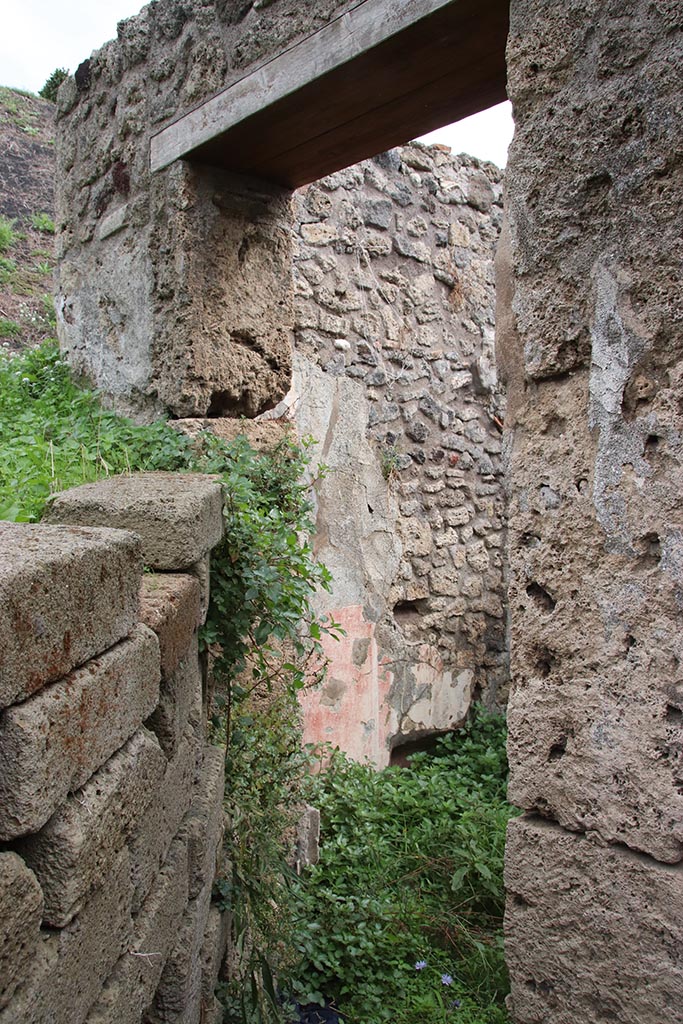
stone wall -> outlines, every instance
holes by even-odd
[[[285,402],[302,436],[311,435],[319,442],[313,458],[329,468],[317,486],[317,553],[333,573],[333,591],[319,605],[345,627],[346,639],[326,645],[331,664],[323,690],[304,697],[308,740],[330,740],[357,756],[386,764],[393,746],[462,723],[474,694],[492,704],[505,698],[507,679],[503,570],[504,514],[501,483],[502,400],[493,362],[494,304],[493,253],[501,222],[501,171],[439,148],[412,144],[335,174],[295,194],[294,292],[295,318],[293,387]]]
[[[618,4],[579,0],[560,5],[514,0],[508,52],[509,86],[517,129],[506,180],[509,233],[501,254],[500,356],[509,381],[508,416],[511,427],[510,582],[512,690],[509,708],[511,799],[527,812],[510,826],[507,860],[508,887],[507,944],[516,1024],[680,1022],[683,1003],[683,692],[681,622],[683,603],[683,293],[680,200],[683,187],[681,69],[683,58],[683,9],[667,0]]]
[[[56,194],[59,268],[56,306],[60,341],[73,366],[102,389],[117,408],[147,419],[168,411],[178,416],[254,415],[277,402],[289,388],[291,370],[288,332],[292,326],[288,193],[263,183],[179,162],[152,176],[149,167],[150,138],[172,121],[354,5],[350,0],[326,0],[304,5],[294,0],[252,0],[165,0],[120,23],[117,38],[93,54],[60,89],[58,102]]]
[[[195,1024],[222,1019],[213,994],[225,946],[227,921],[211,900],[223,833],[223,752],[207,744],[205,703],[196,632],[206,613],[209,551],[222,536],[222,490],[210,477],[144,474],[81,487],[56,497],[41,525],[0,523],[0,1024]]]

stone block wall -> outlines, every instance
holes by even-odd
[[[175,416],[253,415],[277,402],[289,388],[291,369],[288,333],[292,326],[290,274],[289,194],[260,182],[178,162],[153,176],[149,169],[150,137],[191,109],[355,5],[353,0],[321,0],[311,5],[292,0],[165,0],[145,6],[140,14],[119,23],[117,38],[91,55],[63,85],[58,101],[56,194],[59,268],[56,306],[60,344],[74,367],[102,389],[117,408],[147,419],[170,410]]]
[[[211,478],[189,475],[141,474],[80,487],[55,497],[41,525],[0,523],[0,904],[0,1024],[191,1024],[221,1020],[214,991],[225,946],[226,923],[210,898],[223,844],[224,752],[208,744],[203,682],[196,635],[206,611],[209,554],[222,535],[222,488]]]
[[[319,604],[345,626],[346,639],[326,645],[332,663],[322,691],[305,696],[307,739],[336,742],[356,756],[387,764],[391,747],[461,723],[475,694],[492,704],[505,701],[507,684],[503,550],[505,530],[501,451],[503,404],[494,364],[494,251],[502,218],[502,174],[497,168],[440,148],[411,144],[337,173],[295,193],[294,291],[295,317],[293,387],[284,404],[302,435],[316,438],[315,461],[329,468],[317,485],[317,553],[333,572],[333,590]]]
[[[506,177],[507,240],[501,251],[499,350],[507,378],[511,436],[509,538],[512,690],[509,708],[510,798],[527,812],[511,824],[507,854],[507,954],[511,970],[513,1015],[517,1024],[598,1024],[676,1024],[683,1020],[683,651],[681,623],[683,604],[683,293],[680,197],[683,191],[681,68],[683,60],[683,8],[668,0],[616,4],[577,0],[561,5],[514,0],[508,49],[509,88],[517,126]]]

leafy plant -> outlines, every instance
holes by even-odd
[[[48,213],[44,212],[31,214],[31,223],[34,228],[42,233],[49,234],[54,234],[56,229],[54,221]]]
[[[15,337],[21,334],[21,326],[15,321],[5,318],[0,318],[0,337],[5,338]]]
[[[11,280],[17,269],[16,261],[5,257],[0,257],[0,285],[8,284]]]
[[[49,77],[39,92],[39,96],[52,102],[56,102],[58,90],[63,81],[68,77],[69,71],[64,68],[56,68]]]
[[[288,979],[292,995],[302,1004],[332,1001],[351,1019],[373,1024],[387,1021],[409,1024],[445,1021],[456,1007],[459,1020],[470,1024],[492,1024],[506,1020],[503,1002],[507,989],[501,931],[503,908],[503,855],[506,824],[514,810],[506,804],[505,730],[503,720],[480,710],[470,724],[439,744],[435,755],[413,755],[410,770],[391,768],[380,773],[334,752],[327,769],[316,778],[313,799],[322,814],[322,860],[294,884],[299,898],[298,941],[302,961]]]
[[[14,245],[18,238],[18,236],[14,229],[16,223],[16,219],[10,219],[0,216],[0,253],[5,253]]]

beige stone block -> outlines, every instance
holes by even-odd
[[[123,851],[108,873],[104,883],[83,907],[77,917],[65,928],[58,932],[43,932],[29,975],[16,991],[11,1002],[0,1014],[0,1024],[83,1024],[90,1008],[98,997],[104,982],[115,964],[130,945],[132,933],[130,910],[131,895],[127,852]]]
[[[211,1008],[215,990],[226,954],[229,939],[230,917],[228,913],[219,909],[216,905],[212,904],[209,910],[201,952],[202,968],[202,1006],[206,1009]]]
[[[38,945],[43,903],[41,888],[34,874],[16,853],[0,853],[0,1009],[10,1001],[16,987],[28,971]]]
[[[219,747],[209,746],[205,748],[201,772],[194,793],[190,809],[184,820],[179,834],[188,844],[189,884],[190,899],[195,898],[206,885],[212,885],[216,874],[216,867],[220,858],[224,827],[224,751]]]
[[[141,536],[143,562],[151,568],[163,571],[182,571],[197,562],[220,541],[223,533],[222,492],[219,480],[212,476],[158,472],[111,477],[55,495],[44,516],[47,522],[95,526],[105,525],[133,531]]]
[[[668,866],[619,846],[608,846],[540,819],[518,818],[509,824],[506,854],[506,957],[512,980],[512,1016],[516,1024],[601,1024],[608,1020],[620,1024],[678,1024],[683,1018],[683,865]]]
[[[176,944],[166,962],[154,1000],[154,1005],[145,1016],[145,1024],[200,1024],[202,1012],[202,984],[203,970],[202,951],[211,902],[211,886],[209,883],[188,906],[178,930]]]
[[[196,739],[189,728],[173,759],[168,762],[164,776],[154,793],[154,797],[134,832],[130,841],[131,873],[133,884],[133,912],[137,913],[144,902],[167,856],[168,851],[190,806],[192,798],[196,765]]]
[[[45,899],[44,921],[53,927],[63,927],[77,913],[90,892],[102,884],[110,867],[156,794],[166,769],[167,761],[154,737],[142,728],[95,773],[82,789],[71,795],[37,834],[20,841],[17,847],[40,881]]]
[[[202,682],[198,651],[197,635],[195,633],[188,649],[181,661],[166,676],[162,676],[158,703],[146,724],[155,734],[168,759],[174,757],[191,718],[197,716],[196,701],[198,693],[201,702]]]
[[[80,789],[93,773],[135,732],[157,703],[159,688],[159,651],[157,637],[145,626],[139,624],[129,638],[60,681],[51,685],[19,705],[6,709],[0,716],[0,840],[12,839],[40,829],[70,793]]]
[[[113,530],[76,528],[2,522],[0,526],[0,708],[29,696],[47,684],[67,675],[72,669],[104,651],[129,633],[137,618],[139,583],[142,569],[139,540],[130,534]]]
[[[162,678],[168,676],[187,654],[200,620],[200,583],[194,575],[165,574],[144,574],[140,592],[140,619],[155,632],[159,640]]]
[[[168,956],[177,941],[178,929],[187,906],[187,848],[184,842],[177,841],[172,844],[166,860],[144,904],[134,920],[132,941],[129,948],[123,954],[105,983],[98,999],[87,1018],[87,1024],[139,1024],[146,1009],[151,1005]]]

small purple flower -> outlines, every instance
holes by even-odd
[[[451,1008],[453,1008],[457,1009],[461,1007],[461,1001],[458,999],[453,999],[450,1004]]]
[[[444,986],[449,986],[453,984],[453,979],[451,975],[447,974],[441,974],[441,981]]]
[[[416,962],[414,966],[416,971],[420,971],[426,968],[427,964],[426,960],[420,960]]]

